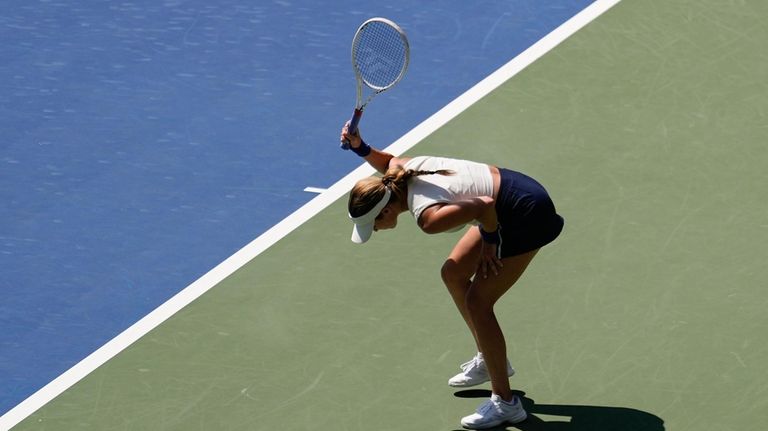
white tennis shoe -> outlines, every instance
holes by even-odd
[[[498,395],[493,394],[490,399],[481,404],[474,414],[465,417],[460,421],[463,427],[469,429],[484,429],[494,427],[506,423],[516,424],[523,421],[528,417],[519,398],[515,395],[510,402],[503,401]]]
[[[461,365],[462,372],[449,379],[448,384],[454,387],[469,387],[478,385],[486,382],[490,380],[490,378],[483,358],[482,353],[478,352],[476,356],[472,358],[472,360]],[[507,366],[508,376],[512,376],[516,373],[507,359]]]

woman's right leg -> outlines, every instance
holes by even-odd
[[[479,230],[473,227],[468,230],[455,246],[441,268],[441,277],[468,327],[480,352],[478,341],[466,304],[466,298],[471,282],[479,261],[481,242]]]

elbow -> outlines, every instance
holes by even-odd
[[[431,234],[436,234],[442,232],[442,229],[435,223],[425,218],[421,218],[418,224],[420,228],[424,233]]]

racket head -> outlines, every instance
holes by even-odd
[[[408,40],[403,30],[392,21],[381,17],[375,17],[364,22],[358,29],[353,39],[352,48],[352,63],[357,79],[376,92],[380,92],[392,87],[402,79],[408,67],[410,50]]]

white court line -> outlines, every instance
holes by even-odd
[[[311,187],[307,187],[302,191],[313,193],[317,193],[319,194],[323,193],[328,190],[324,188]]]
[[[23,420],[159,325],[294,230],[347,193],[358,179],[374,174],[374,169],[367,165],[362,165],[350,173],[210,271],[45,386],[0,417],[0,430],[8,430]],[[516,57],[460,96],[386,148],[387,152],[397,155],[401,154],[432,133],[596,18],[621,1],[619,0],[597,0]]]

